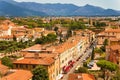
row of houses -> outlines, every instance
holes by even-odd
[[[5,22],[1,24],[0,27],[0,40],[13,41],[13,37],[16,37],[16,39],[18,42],[22,40],[25,41],[26,41],[32,38],[34,41],[36,38],[40,38],[43,34],[45,36],[50,33],[56,34],[55,31],[50,31],[46,30],[43,28],[35,28],[31,29],[26,27],[27,26],[16,26],[15,24],[8,20],[5,20],[7,21],[3,21]]]

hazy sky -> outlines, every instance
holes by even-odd
[[[46,3],[70,3],[80,6],[84,6],[85,4],[89,4],[102,7],[105,8],[109,8],[113,9],[120,10],[120,0],[14,0],[17,1],[22,2],[20,1],[29,2],[33,2]]]

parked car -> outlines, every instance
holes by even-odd
[[[79,64],[75,69],[76,70],[78,70],[80,66]]]
[[[95,65],[94,64],[94,60],[91,60],[89,64],[91,66]]]
[[[92,67],[89,63],[87,66],[90,70]]]

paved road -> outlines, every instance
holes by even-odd
[[[82,66],[83,62],[83,61],[87,56],[88,58],[88,54],[89,56],[92,52],[92,48],[89,48],[85,54],[84,52],[84,55],[79,59],[80,60],[76,62],[71,70],[66,74],[64,74],[64,76],[62,80],[67,80],[68,78],[68,76],[69,74],[74,72],[76,67],[79,65]]]

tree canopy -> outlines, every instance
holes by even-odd
[[[101,67],[101,69],[106,69],[110,71],[114,71],[119,67],[117,65],[111,62],[104,60],[100,60],[97,62],[97,66]]]
[[[47,69],[43,66],[37,66],[34,70],[33,68],[32,74],[33,72],[33,76],[32,80],[49,80],[48,73]]]
[[[10,58],[5,56],[5,58],[4,56],[1,60],[2,64],[11,68],[13,67],[13,66],[12,62]]]
[[[46,36],[42,36],[41,38],[37,38],[35,41],[36,44],[43,44],[52,42],[56,41],[57,36],[54,34],[51,33]]]
[[[79,73],[87,73],[90,72],[86,69],[88,68],[83,67],[79,67],[77,71],[74,72]]]

